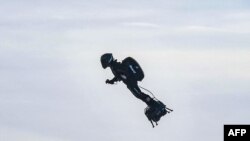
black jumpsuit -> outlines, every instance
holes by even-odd
[[[148,95],[142,92],[138,86],[137,81],[138,80],[135,80],[131,77],[129,75],[126,71],[126,69],[123,64],[116,61],[116,60],[112,62],[110,67],[115,77],[110,81],[116,82],[114,81],[120,81],[122,80],[124,84],[126,84],[128,89],[132,92],[133,95],[139,99],[140,99],[148,105],[150,105],[152,102],[153,101],[151,97]]]

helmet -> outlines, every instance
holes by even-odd
[[[113,60],[113,57],[112,53],[106,53],[102,55],[101,58],[101,63],[103,68],[106,69],[110,64]]]

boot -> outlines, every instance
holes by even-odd
[[[156,108],[161,108],[159,109],[164,108],[165,108],[165,106],[162,102],[154,100],[153,98],[147,98],[147,102],[146,102],[149,107]]]
[[[149,97],[145,97],[147,98],[143,101],[149,106],[147,107],[154,107],[155,104],[156,106],[156,102],[153,98]]]

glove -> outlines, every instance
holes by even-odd
[[[106,82],[106,84],[114,84],[114,81],[107,79]]]

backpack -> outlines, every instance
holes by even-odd
[[[135,61],[132,57],[129,57],[125,58],[122,62],[122,63],[125,67],[126,71],[130,77],[133,77],[131,78],[137,81],[142,81],[144,77],[144,74],[142,69],[139,64],[138,64],[136,60]]]

